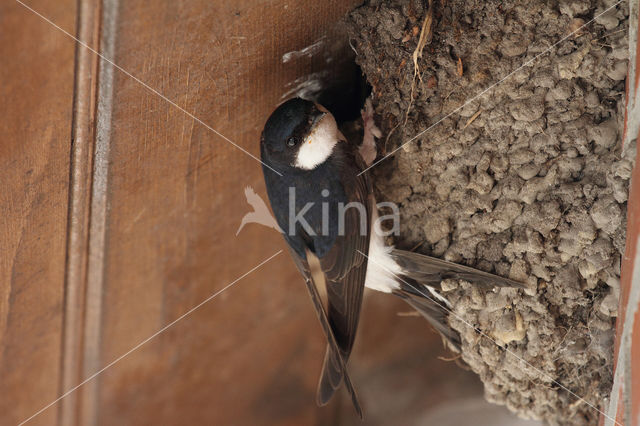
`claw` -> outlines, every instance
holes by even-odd
[[[361,111],[361,115],[363,120],[364,130],[363,141],[360,149],[360,153],[367,166],[371,165],[377,156],[377,149],[374,137],[379,138],[383,135],[378,127],[377,127],[374,119],[372,103],[370,98],[367,98],[364,108]]]

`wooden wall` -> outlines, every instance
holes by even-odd
[[[0,26],[2,33],[0,44],[0,136],[0,424],[16,424],[56,398],[59,392],[63,339],[65,256],[68,205],[75,47],[73,43],[14,2],[1,2],[0,7]],[[64,27],[73,30],[75,23],[75,2],[68,0],[53,2],[38,0],[31,3]],[[48,410],[31,424],[55,424],[56,410]]]
[[[631,180],[627,210],[627,235],[625,253],[622,260],[621,281],[621,293],[619,303],[619,314],[616,324],[615,366],[613,387],[607,413],[608,417],[601,416],[602,423],[606,426],[621,424],[632,426],[640,426],[640,252],[637,248],[640,244],[640,173],[639,163],[640,153],[636,152],[636,160]],[[633,150],[640,138],[640,41],[639,34],[640,7],[637,2],[629,2],[629,65],[627,79],[627,90],[623,144],[624,149],[629,151],[628,155],[633,155]]]
[[[260,164],[180,109],[186,110],[254,156],[258,154],[259,131],[271,110],[312,72],[323,71],[325,80],[341,72],[346,62],[344,39],[339,40],[335,23],[358,2],[204,1],[57,1],[29,0],[25,6],[11,0],[0,4],[1,109],[0,198],[0,424],[15,424],[29,417],[252,268],[284,248],[279,234],[252,224],[235,235],[243,215],[250,210],[242,191],[248,185],[264,196]],[[29,424],[310,424],[336,411],[315,408],[315,386],[325,348],[305,291],[285,252],[32,419]],[[283,64],[282,54],[312,45],[320,39],[323,53],[297,56]],[[63,33],[64,29],[110,60],[102,59]]]

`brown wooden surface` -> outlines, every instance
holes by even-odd
[[[0,156],[0,319],[0,425],[17,424],[56,398],[59,392],[61,372],[63,311],[69,167],[74,77],[74,43],[13,1],[0,2],[0,26],[2,33],[0,41]],[[75,29],[75,1],[63,0],[53,2],[38,0],[30,3],[71,32]],[[48,410],[30,424],[50,425],[56,422],[56,410]]]
[[[618,309],[619,314],[616,321],[616,337],[614,361],[614,381],[606,417],[601,415],[601,425],[613,424],[613,418],[620,424],[635,426],[640,425],[640,281],[640,260],[639,256],[640,234],[640,171],[639,152],[635,152],[636,159],[631,179],[627,209],[627,232],[626,245],[621,267],[621,287]],[[640,40],[638,36],[640,17],[640,8],[632,3],[629,18],[629,30],[630,56],[627,83],[624,133],[623,138],[623,147],[632,155],[631,148],[640,138]]]
[[[109,362],[284,247],[279,234],[250,224],[238,237],[234,236],[243,215],[250,210],[242,192],[248,184],[264,195],[260,164],[127,76],[115,70],[113,84],[112,117],[107,129],[98,129],[108,140],[108,153],[102,302],[99,365]],[[324,350],[321,335],[317,331],[316,321],[301,282],[285,253],[99,376],[98,424],[253,424],[313,424],[319,413],[314,404],[317,375]],[[212,1],[167,2],[152,8],[145,1],[129,1],[117,7],[114,62],[247,150],[257,156],[260,129],[273,107],[278,104],[289,83],[311,71],[310,59],[282,64],[282,54],[315,43],[350,7],[341,1],[288,5],[284,2]]]

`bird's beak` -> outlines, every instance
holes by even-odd
[[[310,135],[307,140],[307,143],[311,143],[313,140],[313,136],[316,128],[318,124],[328,113],[329,112],[318,110],[316,110],[312,119],[311,126],[310,125],[309,135]]]
[[[315,115],[312,122],[311,129],[312,131],[315,127],[320,121],[327,113],[322,111],[318,111]]]

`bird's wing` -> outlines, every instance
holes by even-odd
[[[506,278],[463,265],[456,264],[445,260],[403,250],[395,249],[390,253],[396,262],[403,270],[403,274],[421,283],[440,288],[441,281],[445,279],[461,279],[479,285],[487,290],[500,287],[526,288],[525,284]]]
[[[343,167],[344,173],[345,191],[350,202],[360,203],[364,208],[363,218],[359,209],[354,207],[347,209],[344,214],[344,235],[339,235],[329,252],[318,260],[321,277],[317,277],[309,263],[290,248],[291,255],[296,265],[304,277],[319,319],[328,341],[327,351],[318,388],[317,400],[320,405],[326,404],[344,380],[356,410],[362,418],[362,411],[346,369],[346,364],[354,342],[359,318],[366,275],[367,262],[365,255],[369,252],[370,222],[375,204],[370,182],[367,174],[356,176],[364,168],[363,161],[356,152],[345,160],[354,162]],[[317,288],[319,281],[324,281],[327,293],[327,310],[326,313]],[[307,250],[307,259],[314,255]],[[363,228],[359,225],[365,220]]]
[[[363,167],[363,162],[359,154],[354,154],[356,164],[343,168],[347,171],[343,177],[349,202],[355,202],[364,207],[366,216],[361,218],[361,212],[356,208],[350,208],[345,211],[343,235],[339,236],[332,248],[319,262],[326,279],[328,318],[339,348],[339,354],[329,345],[325,358],[317,396],[319,404],[326,404],[339,387],[342,378],[339,357],[348,360],[354,342],[359,319],[366,274],[367,264],[366,254],[368,254],[370,221],[375,207],[370,183],[366,174],[356,176]],[[352,167],[356,169],[354,174]],[[365,226],[361,227],[365,220]]]
[[[332,360],[334,367],[331,372],[336,371],[339,376],[338,385],[343,380],[358,415],[362,418],[362,408],[350,377],[347,371],[347,359],[342,355],[342,351],[340,345],[337,340],[335,332],[323,305],[321,296],[316,285],[318,278],[314,279],[309,262],[301,257],[289,246],[289,251],[298,269],[302,274],[310,296],[321,326],[327,340],[327,357],[330,354],[340,354]],[[316,256],[307,249],[307,258],[310,259]],[[323,366],[323,372],[320,383],[322,383],[322,377],[324,377],[325,366]],[[320,387],[317,394],[320,395]],[[320,404],[320,397],[317,402]],[[320,263],[315,257],[317,263]],[[325,280],[323,275],[322,280]]]

